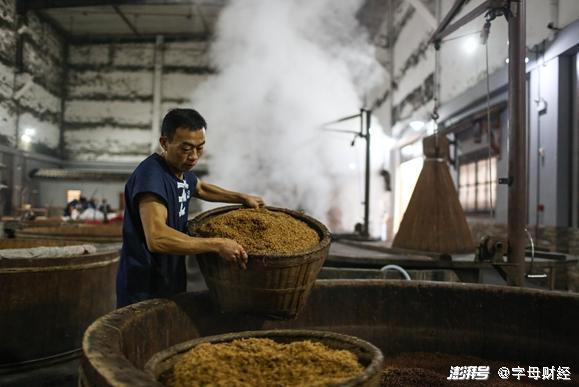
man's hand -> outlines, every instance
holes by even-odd
[[[238,264],[242,269],[247,269],[248,256],[242,246],[235,241],[231,239],[223,238],[219,238],[218,247],[218,254],[223,258],[229,262]]]
[[[252,208],[257,208],[264,207],[265,205],[264,201],[261,197],[257,196],[249,195],[245,194],[242,196],[243,204],[246,206]]]

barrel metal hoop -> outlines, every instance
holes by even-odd
[[[86,264],[75,264],[63,266],[32,267],[24,267],[4,268],[0,268],[0,274],[9,273],[36,272],[46,272],[59,270],[60,271],[67,271],[88,269],[108,266],[119,261],[120,257],[117,257],[110,260],[102,261]],[[50,257],[45,259],[51,259]]]

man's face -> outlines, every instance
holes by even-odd
[[[176,171],[181,172],[188,172],[193,168],[203,153],[203,149],[205,142],[205,129],[190,130],[190,129],[181,127],[176,130],[175,134],[171,140],[164,136],[159,139],[162,147],[166,152],[165,159],[170,166]]]

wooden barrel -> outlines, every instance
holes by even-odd
[[[153,376],[144,370],[145,365],[152,356],[176,344],[201,337],[252,330],[299,329],[330,331],[358,337],[371,343],[380,349],[386,358],[409,352],[445,353],[463,357],[472,356],[515,363],[521,366],[570,366],[573,373],[572,380],[577,381],[576,367],[579,356],[579,331],[576,326],[579,319],[579,294],[497,286],[411,281],[377,280],[319,280],[314,287],[306,305],[295,320],[270,320],[250,315],[223,314],[215,307],[208,292],[185,293],[169,299],[149,300],[114,311],[96,321],[87,330],[84,337],[80,379],[82,386],[160,386]],[[454,366],[473,365],[467,361],[457,361]],[[484,360],[474,365],[489,365]],[[496,379],[497,369],[493,367],[492,371]]]
[[[218,344],[230,342],[234,340],[253,338],[269,339],[279,343],[287,344],[293,342],[306,340],[320,343],[333,350],[346,350],[352,352],[357,358],[359,363],[364,367],[364,371],[359,375],[344,382],[346,386],[372,387],[380,385],[381,373],[383,366],[383,356],[380,350],[368,342],[352,336],[329,332],[309,330],[270,330],[268,331],[249,331],[204,337],[178,344],[154,355],[145,366],[145,370],[153,375],[157,380],[161,381],[164,373],[171,370],[181,355],[198,345],[204,343]]]
[[[0,250],[7,249],[23,249],[41,247],[58,247],[82,244],[84,242],[76,241],[72,241],[45,239],[0,239]]]
[[[65,225],[58,227],[31,227],[16,231],[16,237],[20,239],[35,239],[72,240],[85,242],[102,243],[122,242],[122,224],[96,225],[74,224],[76,225]]]
[[[19,225],[23,228],[36,227],[55,227],[68,224],[73,224],[77,222],[71,221],[64,221],[59,217],[52,217],[54,218],[37,219],[29,221],[21,221]]]
[[[304,222],[318,233],[320,241],[318,245],[307,251],[295,254],[262,255],[254,254],[249,255],[247,270],[242,269],[226,261],[216,253],[197,254],[200,267],[210,292],[223,312],[247,312],[282,319],[295,317],[304,305],[319,271],[328,255],[331,239],[329,231],[322,223],[311,217],[297,211],[273,207],[266,207],[272,211],[282,212]],[[240,208],[240,206],[226,206],[204,212],[189,222],[189,230],[192,235],[201,236],[195,232],[201,224],[215,216]]]
[[[114,309],[116,304],[115,280],[119,257],[118,251],[65,257],[0,259],[0,330],[2,338],[0,342],[0,373],[13,372],[23,367],[27,367],[34,363],[38,366],[61,358],[79,355],[83,332],[94,320]],[[26,248],[44,246],[60,246],[79,243],[74,241],[4,240],[0,242],[0,248]]]

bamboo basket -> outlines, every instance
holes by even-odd
[[[202,343],[209,343],[214,344],[231,342],[232,340],[253,338],[270,339],[276,342],[285,344],[293,342],[307,340],[320,343],[332,349],[339,350],[347,350],[353,353],[364,368],[363,373],[334,386],[363,387],[376,387],[380,385],[381,377],[381,372],[384,366],[384,358],[382,352],[372,344],[356,337],[337,333],[313,330],[267,330],[265,331],[248,331],[204,337],[178,344],[154,355],[145,365],[145,371],[152,375],[158,380],[162,381],[171,370],[181,355]]]
[[[328,229],[321,223],[315,219],[300,212],[282,208],[266,207],[270,210],[282,212],[304,222],[318,233],[320,243],[315,247],[307,251],[291,255],[249,255],[247,270],[242,269],[226,261],[214,253],[206,253],[197,255],[200,268],[212,296],[220,308],[222,312],[244,312],[262,315],[272,318],[281,319],[295,318],[304,305],[319,272],[329,252],[331,238]],[[204,236],[197,233],[196,229],[204,222],[215,216],[240,208],[240,206],[226,206],[202,213],[189,222],[189,233],[194,236]]]
[[[450,254],[455,253],[474,253],[475,245],[446,161],[449,154],[449,146],[447,137],[434,135],[423,139],[423,146],[425,157],[424,164],[397,233],[391,247]]]

